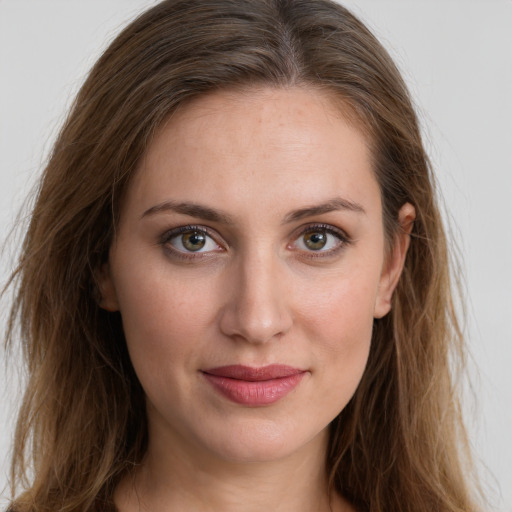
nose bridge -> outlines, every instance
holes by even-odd
[[[235,265],[235,270],[230,278],[230,285],[231,293],[222,313],[221,330],[227,335],[242,338],[251,343],[263,343],[271,340],[287,332],[292,324],[291,312],[288,306],[289,300],[285,291],[285,284],[283,279],[284,269],[278,255],[264,244],[256,248],[254,247],[240,254]]]

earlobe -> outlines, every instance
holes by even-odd
[[[98,305],[104,310],[112,312],[119,310],[117,295],[110,271],[110,267],[109,263],[104,263],[101,267],[97,275],[97,281],[99,292],[99,296]]]
[[[410,234],[412,230],[416,216],[415,208],[409,203],[405,203],[401,208],[398,215],[399,228],[394,238],[392,247],[385,263],[381,276],[375,305],[374,318],[383,318],[391,309],[392,297],[401,275],[405,261],[410,242]]]

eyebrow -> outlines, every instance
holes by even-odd
[[[226,224],[234,224],[233,219],[227,214],[215,209],[190,202],[177,202],[168,200],[158,204],[148,209],[142,214],[141,219],[148,216],[162,212],[166,212],[170,211],[209,221]]]
[[[218,210],[195,203],[189,202],[177,202],[168,200],[151,207],[142,214],[141,219],[148,216],[163,212],[174,212],[209,221],[230,225],[234,224],[233,218],[228,214]],[[295,210],[287,214],[284,218],[283,222],[284,224],[297,221],[309,217],[323,214],[335,211],[345,211],[366,214],[364,208],[358,203],[342,198],[337,197],[323,203]]]
[[[362,214],[366,214],[366,212],[360,204],[349,200],[337,197],[321,204],[299,209],[291,212],[285,216],[284,223],[287,223],[300,220],[309,217],[323,214],[335,211],[348,211]]]

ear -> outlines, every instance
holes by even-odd
[[[100,296],[98,304],[101,308],[111,312],[118,311],[119,307],[117,295],[111,274],[109,262],[102,265],[97,275],[97,282]]]
[[[385,261],[380,279],[376,300],[374,314],[374,318],[381,318],[387,314],[391,309],[391,302],[393,293],[398,283],[404,264],[407,252],[410,242],[410,234],[416,217],[415,208],[409,203],[405,203],[399,211],[398,218],[399,227],[395,236],[391,247]]]

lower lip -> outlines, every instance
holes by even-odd
[[[299,372],[299,373],[284,377],[261,381],[248,381],[213,375],[205,373],[203,374],[210,384],[225,397],[236,403],[251,406],[259,406],[268,405],[276,402],[292,391],[300,382],[306,372]]]

